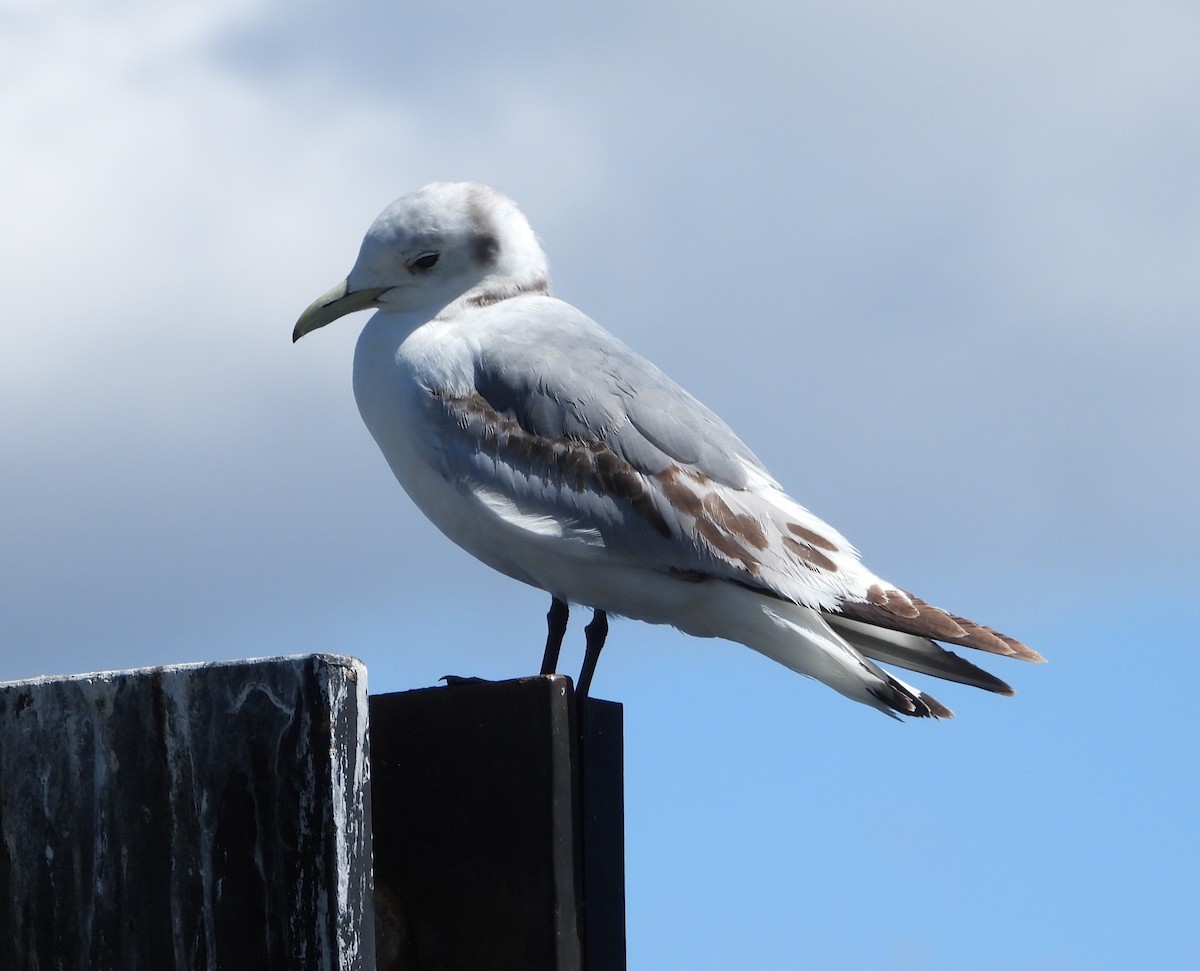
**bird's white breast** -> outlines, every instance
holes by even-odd
[[[431,420],[432,392],[465,394],[472,390],[475,349],[466,329],[451,321],[431,321],[415,329],[400,315],[378,314],[369,321],[357,344],[354,365],[354,391],[362,417],[401,485],[420,509],[447,537],[492,568],[534,586],[545,587],[544,578],[526,567],[535,559],[525,547],[538,539],[524,530],[516,529],[481,495],[451,475],[445,464]]]

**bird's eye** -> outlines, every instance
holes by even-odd
[[[410,267],[416,270],[427,270],[435,266],[439,259],[440,254],[437,252],[430,252],[421,255],[411,262]]]

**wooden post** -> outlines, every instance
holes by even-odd
[[[624,742],[623,707],[618,703],[588,697],[583,704],[578,756],[581,762],[581,787],[579,797],[582,815],[582,860],[584,884],[585,967],[590,971],[624,971],[626,965],[624,839]]]
[[[0,684],[0,967],[7,971],[34,969],[153,971],[172,969],[320,969],[326,971],[369,971],[374,968],[365,667],[351,658],[318,655],[207,665],[192,665]]]
[[[584,703],[581,734],[570,679],[554,675],[495,683],[467,682],[371,698],[373,810],[376,888],[379,905],[379,971],[413,967],[433,971],[527,968],[543,971],[619,971],[625,967],[622,712],[618,704],[589,699]]]

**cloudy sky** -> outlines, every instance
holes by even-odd
[[[357,316],[291,346],[297,313],[348,271],[366,226],[393,197],[437,178],[486,180],[518,200],[550,253],[556,290],[657,362],[727,419],[800,500],[848,534],[875,570],[932,601],[1017,635],[1051,658],[1048,666],[990,665],[1019,690],[1015,700],[922,681],[959,713],[952,723],[899,725],[738,647],[627,622],[616,624],[594,690],[626,705],[629,967],[1065,971],[1187,965],[1200,893],[1193,679],[1200,529],[1195,497],[1200,437],[1200,11],[1185,2],[1045,2],[604,3],[584,12],[549,3],[382,5],[353,2],[0,0],[0,248],[4,301],[0,363],[0,658],[5,678],[319,650],[363,657],[375,692],[429,685],[448,672],[498,678],[532,673],[540,658],[546,597],[478,566],[425,523],[395,483],[358,418],[349,383]]]

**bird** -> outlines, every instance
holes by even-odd
[[[792,498],[724,421],[649,361],[575,307],[551,295],[547,257],[527,219],[510,198],[480,182],[435,182],[395,200],[371,223],[347,278],[311,303],[295,323],[292,342],[354,311],[373,309],[353,353],[353,388],[360,414],[398,481],[420,510],[451,540],[493,569],[551,594],[541,674],[554,674],[572,605],[592,609],[576,696],[587,696],[612,615],[672,626],[690,635],[735,641],[892,717],[952,718],[951,709],[884,668],[883,664],[1005,695],[1015,693],[1008,684],[942,645],[954,645],[1031,662],[1043,656],[1007,634],[940,609],[873,573],[844,535]]]

